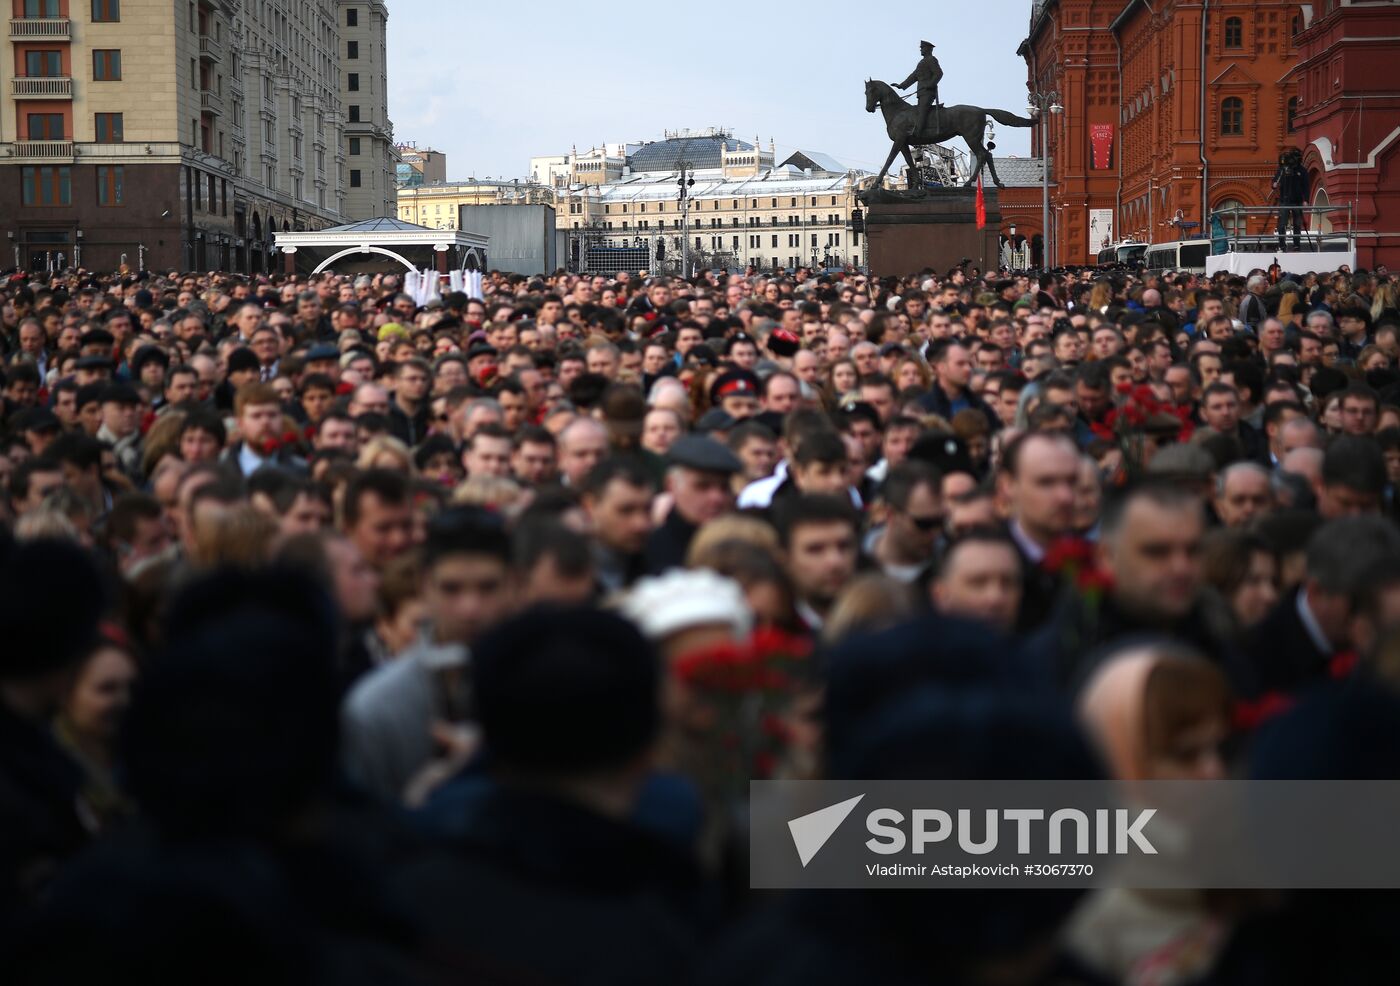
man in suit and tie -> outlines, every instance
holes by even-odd
[[[1077,447],[1068,435],[1058,432],[1030,432],[1013,439],[1003,452],[1001,473],[998,478],[1001,495],[1009,505],[1008,531],[1021,556],[1024,578],[1021,607],[1017,622],[1017,631],[1024,632],[1037,628],[1049,615],[1059,591],[1059,578],[1041,565],[1052,544],[1072,531],[1080,454]]]

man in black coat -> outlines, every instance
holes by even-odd
[[[659,574],[673,567],[683,567],[691,539],[701,525],[721,515],[732,507],[734,500],[729,478],[742,470],[742,463],[732,452],[715,440],[701,436],[684,436],[674,443],[668,453],[666,486],[673,499],[673,506],[664,521],[650,536],[645,551],[646,569],[649,574]]]
[[[0,622],[4,643],[0,648],[0,927],[17,910],[32,902],[62,863],[86,844],[93,830],[92,815],[84,815],[79,795],[84,779],[82,768],[56,745],[49,728],[50,718],[68,690],[73,670],[93,648],[105,593],[103,583],[89,555],[73,543],[41,540],[21,545],[0,542],[0,595],[6,615]]]
[[[401,867],[397,888],[418,905],[426,953],[447,978],[504,983],[649,984],[686,980],[699,948],[701,883],[691,854],[629,821],[649,771],[650,752],[660,726],[660,667],[657,655],[635,626],[618,616],[590,609],[525,613],[489,634],[474,650],[475,685],[490,788],[472,807],[459,840],[447,849]]]
[[[1255,675],[1263,691],[1293,692],[1329,677],[1335,657],[1344,660],[1355,644],[1350,638],[1353,600],[1363,587],[1362,580],[1376,561],[1400,555],[1400,530],[1376,515],[1338,518],[1321,527],[1308,542],[1305,581],[1296,591],[1285,596],[1254,632],[1246,647]]]
[[[1146,481],[1108,499],[1103,510],[1095,565],[1102,578],[1091,581],[1080,580],[1075,592],[1067,597],[1046,629],[1026,643],[1029,659],[1055,678],[1060,687],[1072,692],[1080,688],[1113,644],[1135,637],[1162,636],[1185,642],[1218,663],[1237,695],[1252,695],[1256,690],[1248,665],[1228,646],[1228,616],[1211,605],[1205,595],[1199,548],[1206,528],[1202,500],[1191,490],[1161,479]]]
[[[1043,565],[1054,541],[1071,533],[1080,454],[1069,435],[1055,432],[1031,432],[1018,437],[1008,444],[1003,454],[998,483],[1001,494],[1010,505],[1008,532],[1021,557],[1023,575],[1022,600],[1017,622],[1018,632],[1034,631],[1049,617],[1060,592],[1060,577]]]
[[[929,393],[920,398],[919,403],[924,409],[949,421],[961,410],[972,409],[984,414],[993,433],[1001,428],[1000,420],[993,409],[969,388],[973,365],[968,348],[954,339],[933,345],[928,352],[928,360],[934,371],[935,380]]]
[[[1279,165],[1271,185],[1279,196],[1278,247],[1281,252],[1285,249],[1285,233],[1290,219],[1293,227],[1293,251],[1300,250],[1300,235],[1303,219],[1302,207],[1307,203],[1309,191],[1309,178],[1307,170],[1303,167],[1301,152],[1295,148],[1289,148],[1280,155]]]

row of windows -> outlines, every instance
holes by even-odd
[[[228,216],[229,188],[227,179],[218,178],[213,174],[206,174],[194,167],[185,167],[187,209],[191,212],[204,209],[206,200],[209,214]],[[268,187],[276,189],[269,176]],[[222,209],[219,203],[222,198]]]
[[[1239,49],[1243,47],[1244,29],[1242,17],[1227,17],[1223,23],[1222,39],[1223,47],[1227,49]],[[1291,33],[1295,36],[1301,32],[1303,27],[1303,20],[1301,14],[1294,14],[1291,23]]]
[[[57,19],[62,17],[59,0],[24,0],[24,17],[28,19]],[[118,22],[120,18],[120,0],[91,0],[91,21],[96,22]]]
[[[29,113],[26,118],[27,139],[33,141],[63,141],[70,138],[65,132],[65,117],[61,114],[41,114]],[[122,143],[124,133],[123,113],[97,113],[95,117],[96,143]]]
[[[801,225],[828,225],[842,226],[846,223],[838,214],[830,214],[824,218],[817,216],[804,217],[793,215],[786,216],[786,225],[796,226]],[[756,227],[767,225],[777,226],[784,222],[783,217],[771,216],[768,222],[764,223],[759,217],[749,217],[748,227]],[[713,218],[705,225],[702,220],[696,219],[693,224],[698,227],[708,225],[709,228],[722,228],[725,224],[719,218]],[[648,228],[648,220],[638,220],[638,228]],[[735,216],[728,226],[740,227],[739,219]],[[681,219],[673,219],[674,228],[680,228],[682,224]],[[628,229],[628,220],[621,220],[619,228]],[[665,218],[658,220],[658,228],[664,228]],[[613,223],[609,221],[606,228],[613,228]],[[355,142],[352,137],[352,149]]]
[[[1220,132],[1222,136],[1244,136],[1244,100],[1238,97],[1227,97],[1220,104]],[[1300,99],[1296,97],[1290,97],[1287,103],[1287,113],[1286,126],[1289,133],[1296,133]]]
[[[21,167],[22,199],[24,206],[68,206],[72,204],[72,168],[68,166],[45,167]],[[97,204],[102,207],[122,206],[124,199],[124,166],[97,166]]]
[[[710,241],[710,249],[724,249],[724,238],[720,236],[711,236]],[[750,236],[748,242],[748,249],[762,249],[761,237]],[[800,238],[789,237],[788,248],[801,248]],[[839,236],[825,245],[828,249],[841,246]],[[703,249],[703,238],[696,236],[695,241],[695,249]],[[733,237],[731,247],[737,251],[740,247],[739,237]],[[820,247],[814,235],[811,245],[814,249]],[[777,237],[773,237],[771,248],[778,248]]]
[[[61,51],[39,50],[32,50],[25,53],[26,76],[33,78],[55,78],[64,76]],[[121,81],[121,51],[116,49],[105,50],[99,49],[92,52],[93,59],[92,76],[93,81]]]
[[[705,200],[693,199],[697,210],[703,209]],[[790,197],[789,207],[798,207],[798,197]],[[638,203],[638,211],[644,213],[647,209],[647,202]],[[778,198],[771,198],[769,208],[778,208]],[[740,208],[740,200],[732,200],[731,208],[736,210]],[[751,199],[750,208],[759,208],[759,199]],[[813,195],[810,199],[810,207],[817,207],[817,197]],[[713,200],[713,210],[719,210],[721,206],[720,200]],[[629,205],[624,203],[620,205],[620,212],[627,213]],[[837,197],[833,195],[830,199],[830,205],[837,205]],[[605,204],[605,213],[610,212],[610,204]],[[570,211],[574,211],[572,205]]]

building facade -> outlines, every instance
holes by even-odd
[[[555,194],[558,229],[567,233],[571,266],[590,250],[647,250],[660,266],[674,265],[686,251],[696,266],[752,266],[766,270],[807,266],[862,265],[864,253],[863,236],[854,220],[859,206],[855,193],[874,178],[849,169],[819,152],[799,151],[777,165],[772,141],[766,149],[718,130],[697,134],[667,135],[663,140],[638,144],[602,145],[586,154],[570,154],[567,183],[561,178]],[[683,210],[678,184],[685,166],[687,202]]]
[[[1295,136],[1311,178],[1312,204],[1338,206],[1325,225],[1340,231],[1353,219],[1359,265],[1370,270],[1383,263],[1393,270],[1400,265],[1400,80],[1395,64],[1400,27],[1400,4],[1322,0],[1303,7],[1296,41],[1301,55],[1293,73],[1299,100]]]
[[[526,205],[553,206],[555,199],[555,190],[527,181],[470,180],[462,182],[402,187],[397,190],[396,216],[401,220],[429,228],[450,230],[458,228],[461,207],[468,206],[501,205]]]
[[[1272,0],[1158,0],[1046,0],[1033,6],[1029,36],[1018,51],[1026,61],[1031,92],[1057,95],[1065,112],[1050,115],[1045,149],[1037,126],[1031,133],[1036,157],[1048,151],[1055,163],[1050,215],[1050,263],[1087,264],[1110,242],[1132,239],[1151,242],[1203,236],[1210,212],[1233,205],[1266,205],[1279,152],[1297,137],[1297,85],[1290,72],[1299,58],[1295,32],[1300,5]]]
[[[396,170],[396,184],[398,188],[442,184],[446,182],[446,155],[430,148],[420,148],[411,143],[397,145],[395,149],[398,159]]]
[[[349,219],[360,220],[395,215],[398,156],[388,112],[387,83],[387,5],[381,0],[338,0],[339,39],[336,46],[341,63],[340,96],[344,109],[343,146],[348,174],[344,211]]]
[[[0,60],[0,96],[8,103],[0,118],[0,217],[16,267],[50,267],[272,270],[272,235],[282,230],[323,228],[341,222],[346,215],[340,29],[348,3],[331,0],[240,3],[229,0],[11,0],[7,39],[12,57]]]

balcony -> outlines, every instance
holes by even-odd
[[[222,56],[222,47],[219,41],[209,35],[201,35],[199,39],[199,52],[201,58],[219,62]]]
[[[12,79],[11,93],[13,97],[41,99],[73,99],[73,79],[69,77],[20,77]]]
[[[69,41],[71,37],[71,21],[65,18],[59,19],[16,18],[10,21],[10,39],[26,41]]]
[[[216,115],[223,115],[224,111],[224,105],[222,97],[213,92],[207,91],[201,92],[201,107],[202,111]]]
[[[17,141],[11,144],[0,145],[5,163],[16,164],[45,163],[72,163],[74,156],[74,143],[70,141]]]

